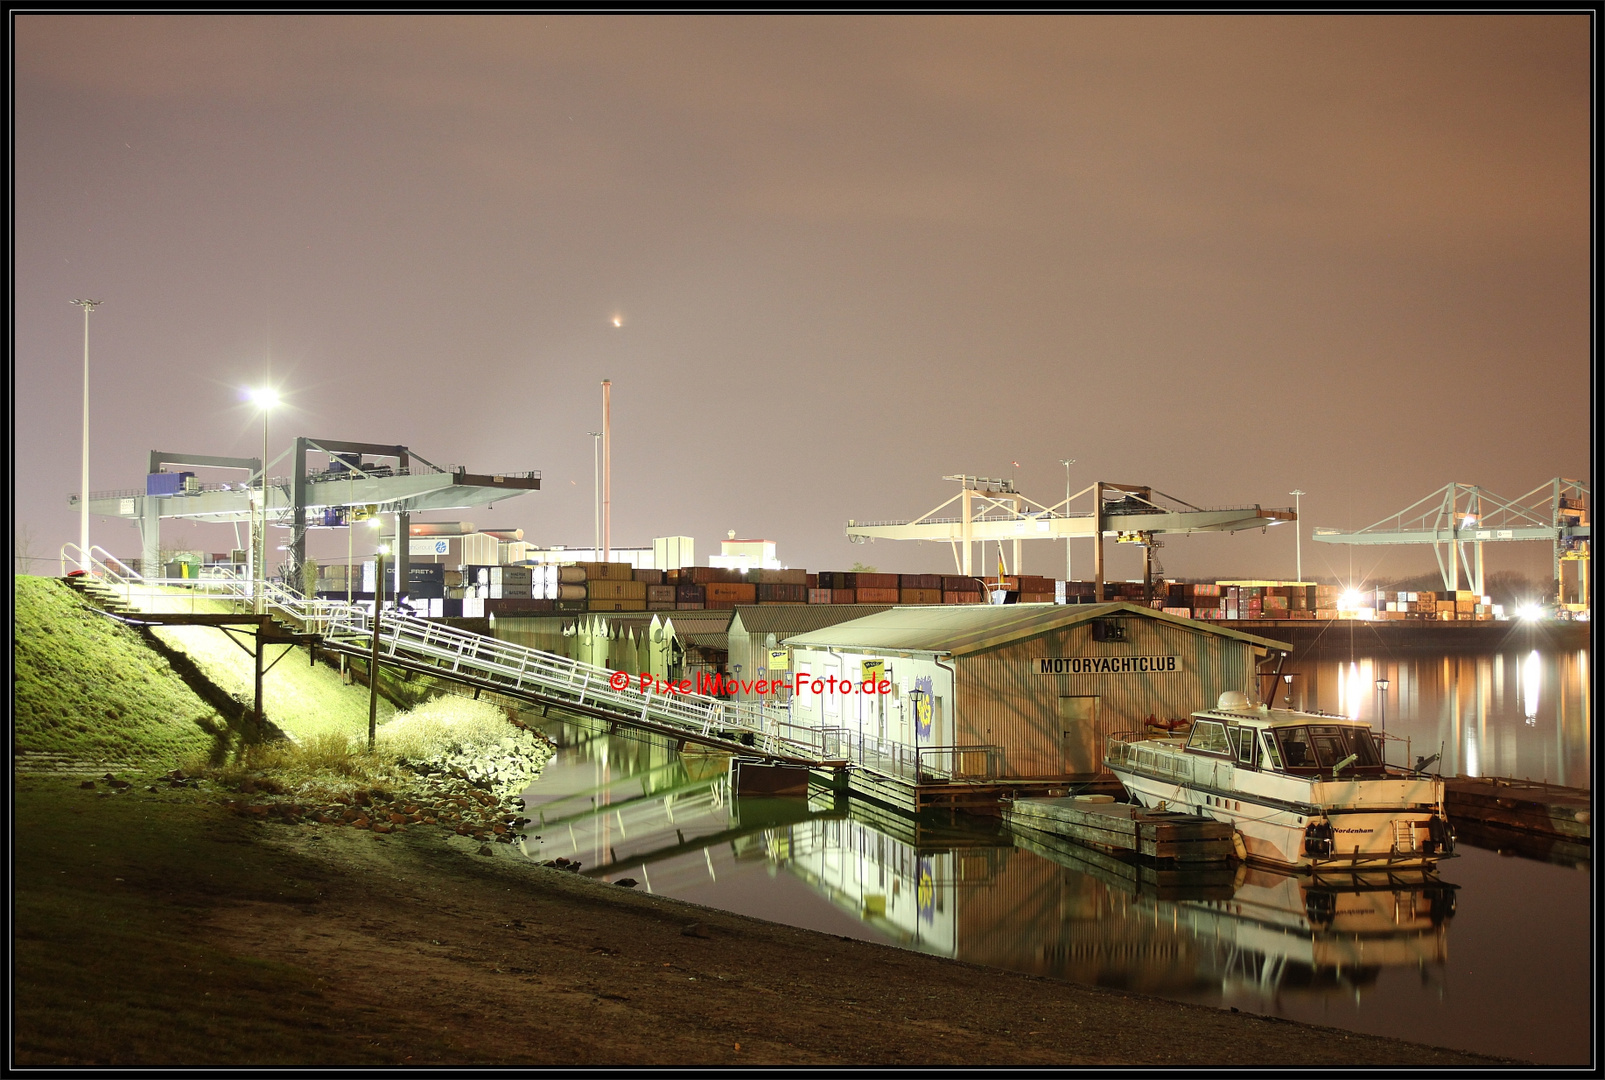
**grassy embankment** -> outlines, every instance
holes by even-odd
[[[218,1061],[294,1062],[395,1060],[377,1047],[394,1026],[367,1010],[343,1009],[323,997],[317,978],[304,969],[240,956],[196,933],[198,921],[217,903],[311,903],[327,869],[256,842],[258,824],[224,810],[218,788],[277,793],[367,807],[378,829],[379,784],[393,791],[414,779],[402,763],[449,750],[453,732],[483,739],[502,722],[487,703],[445,701],[400,718],[385,703],[386,735],[377,754],[365,749],[367,690],[344,683],[336,670],[287,657],[265,680],[266,705],[274,725],[299,741],[261,745],[239,709],[213,708],[218,692],[249,701],[252,659],[214,628],[182,627],[156,631],[186,669],[216,684],[197,692],[139,632],[98,613],[57,579],[14,578],[14,752],[105,764],[121,774],[120,785],[87,790],[62,777],[18,776],[14,801],[14,1048],[21,1061],[119,1064]],[[174,767],[209,778],[200,789],[161,781]],[[432,1040],[407,1036],[408,1046],[428,1051]]]

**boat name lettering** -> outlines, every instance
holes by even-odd
[[[1181,670],[1178,656],[1157,655],[1153,656],[1082,657],[1037,658],[1034,662],[1036,673],[1050,675],[1078,675],[1176,672]]]

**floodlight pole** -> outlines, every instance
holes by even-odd
[[[1296,544],[1296,580],[1298,584],[1303,584],[1301,556],[1301,525],[1299,517],[1300,497],[1306,493],[1296,489],[1290,493],[1295,497],[1295,517],[1294,521]]]
[[[1068,518],[1071,496],[1070,467],[1076,463],[1076,459],[1060,459],[1060,463],[1066,467],[1066,495],[1064,516]],[[1072,539],[1066,534],[1066,582],[1073,580]]]
[[[89,545],[89,315],[102,301],[83,299],[75,299],[70,302],[83,308],[84,318],[83,379],[82,426],[82,455],[80,497],[80,568],[87,572],[90,570]],[[150,568],[143,568],[147,576],[151,573]]]
[[[603,406],[602,462],[603,466],[602,484],[603,524],[602,534],[603,556],[602,561],[610,561],[611,549],[611,492],[610,488],[611,466],[610,452],[611,430],[611,380],[602,380]]]

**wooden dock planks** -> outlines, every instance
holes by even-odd
[[[1083,802],[1073,798],[1018,799],[1005,810],[1005,818],[1011,825],[1111,850],[1135,852],[1148,858],[1189,863],[1225,861],[1233,856],[1232,827],[1227,823],[1180,813],[1148,810],[1129,804]]]
[[[1589,791],[1528,781],[1500,778],[1456,777],[1445,781],[1445,809],[1453,823],[1470,822],[1520,830],[1585,843],[1591,842],[1591,799]]]

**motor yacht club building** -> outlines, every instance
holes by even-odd
[[[853,789],[906,809],[942,806],[983,808],[1003,793],[1032,794],[1076,784],[1112,781],[1101,762],[1108,734],[1140,730],[1150,716],[1165,721],[1213,706],[1224,691],[1241,691],[1257,702],[1259,665],[1291,651],[1287,644],[1125,602],[1096,605],[907,606],[787,637],[795,691],[791,700],[791,724],[820,730],[823,742],[856,767],[847,772]]]

